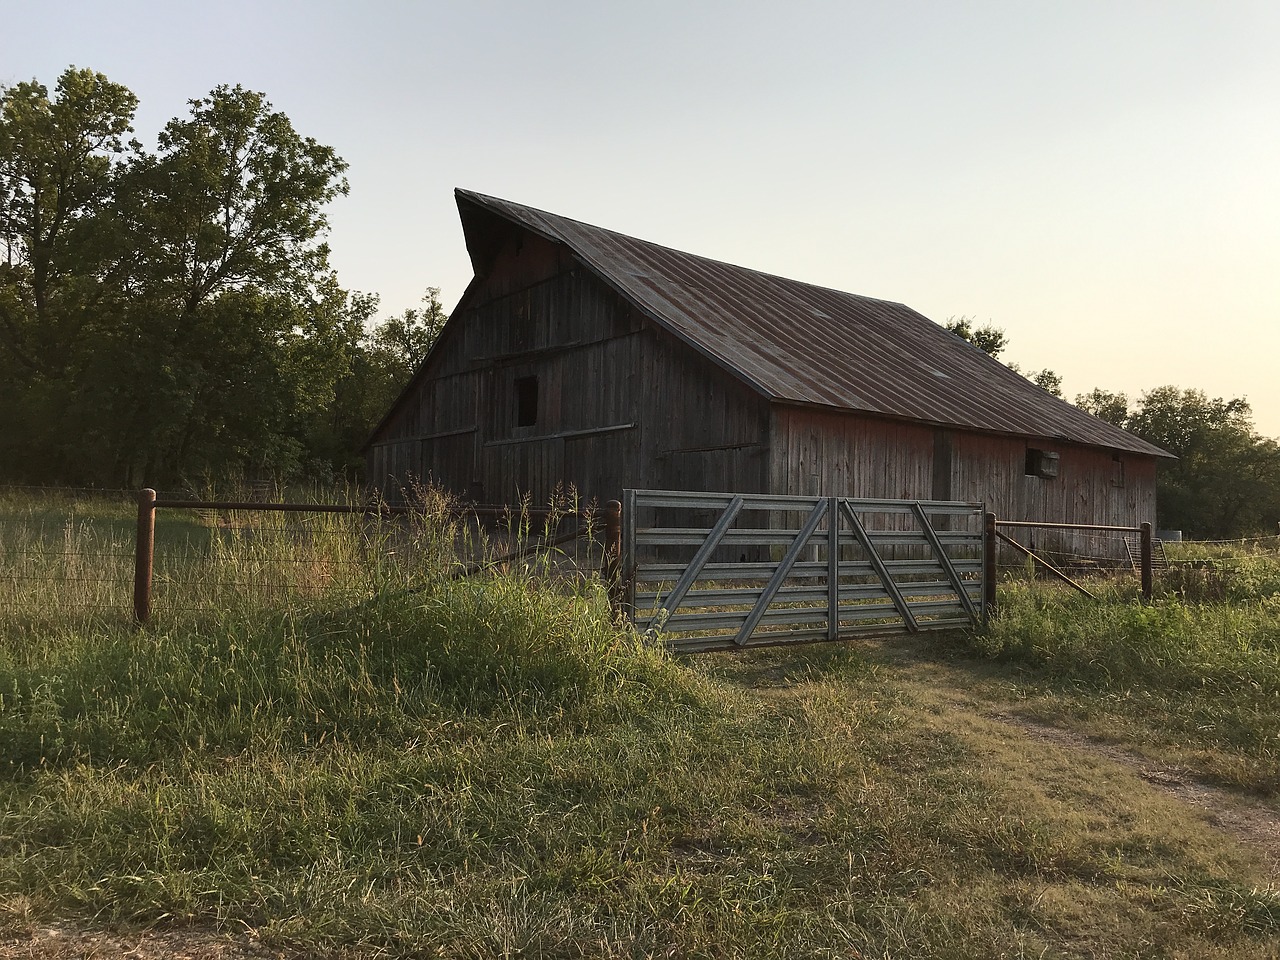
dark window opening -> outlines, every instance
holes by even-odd
[[[538,376],[527,376],[515,379],[516,411],[516,425],[520,427],[536,425],[538,414]]]
[[[1053,478],[1058,476],[1060,456],[1058,453],[1035,448],[1028,448],[1026,452],[1025,467],[1025,475],[1030,477]]]
[[[1113,456],[1113,462],[1112,485],[1121,488],[1125,486],[1125,473],[1124,462],[1121,456],[1117,454]]]

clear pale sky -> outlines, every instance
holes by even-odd
[[[51,86],[69,64],[101,71],[141,97],[136,134],[151,147],[161,125],[221,82],[262,90],[302,133],[334,147],[349,163],[350,195],[330,208],[332,260],[345,287],[381,294],[385,314],[413,306],[429,285],[452,307],[471,276],[451,190],[460,185],[696,253],[823,285],[903,302],[939,322],[963,315],[1004,328],[1012,344],[1004,359],[1061,373],[1068,398],[1096,386],[1131,393],[1167,383],[1250,400],[1260,432],[1280,436],[1280,3],[1239,0],[928,2],[485,2],[99,2],[8,3],[0,36],[0,85],[36,78]]]

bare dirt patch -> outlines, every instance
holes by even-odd
[[[1186,768],[1160,763],[1125,748],[1096,740],[1073,731],[1051,726],[1009,713],[990,714],[991,719],[1011,724],[1030,737],[1049,744],[1087,752],[1133,769],[1146,783],[1201,811],[1210,824],[1231,835],[1259,853],[1267,865],[1273,878],[1280,879],[1280,816],[1268,806],[1203,780]]]
[[[271,960],[283,960],[297,955],[265,947],[246,936],[234,937],[210,931],[193,930],[143,931],[124,933],[90,930],[60,924],[36,926],[23,933],[0,937],[0,960],[137,960]]]

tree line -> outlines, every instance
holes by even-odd
[[[346,165],[332,149],[302,135],[263,95],[237,86],[219,86],[164,126],[150,149],[131,136],[138,99],[130,90],[91,70],[68,68],[51,91],[35,80],[0,90],[0,480],[108,485],[166,484],[209,475],[320,477],[355,470],[358,448],[423,355],[445,318],[437,289],[428,289],[421,307],[376,324],[377,297],[343,290],[329,262],[325,205],[347,192]]]

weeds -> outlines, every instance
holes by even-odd
[[[614,620],[601,583],[591,576],[552,581],[553,552],[459,578],[454,543],[470,534],[439,518],[412,532],[390,527],[331,536],[263,525],[249,537],[216,523],[190,531],[186,576],[210,590],[199,609],[172,609],[148,632],[112,620],[4,619],[0,657],[0,919],[14,926],[73,916],[105,923],[252,928],[269,942],[308,953],[465,956],[902,956],[1255,955],[1279,933],[1274,902],[1254,864],[1228,845],[1187,841],[1191,827],[1165,806],[1135,822],[1132,803],[1057,758],[1036,760],[920,700],[854,648],[834,647],[675,661]],[[983,648],[990,654],[1114,694],[1156,669],[1161,687],[1184,689],[1232,635],[1252,653],[1263,642],[1247,617],[1180,664],[1162,632],[1194,630],[1196,611],[1180,602],[1091,622],[1128,637],[1129,655],[1103,659],[1104,641],[1067,623],[1078,611],[1030,592]],[[286,533],[297,552],[286,569],[317,587],[304,594],[284,587],[235,598],[213,584],[230,569],[254,578],[269,569],[258,548]],[[1049,640],[1030,641],[1015,627],[1049,624]],[[1092,673],[1072,672],[1075,653],[1098,659]],[[1270,683],[1242,654],[1233,669]],[[1051,788],[1031,775],[1049,767]]]
[[[1214,579],[1161,572],[1157,600],[1148,606],[1102,582],[1094,588],[1104,596],[1101,602],[1041,584],[1006,582],[1000,588],[1000,614],[986,634],[972,637],[972,646],[981,654],[1031,670],[1022,682],[1047,698],[1041,707],[1090,718],[1095,730],[1184,750],[1184,758],[1218,780],[1267,794],[1280,790],[1280,606],[1270,585],[1280,579],[1280,564],[1274,555],[1252,557],[1228,577],[1218,570],[1201,571]]]

